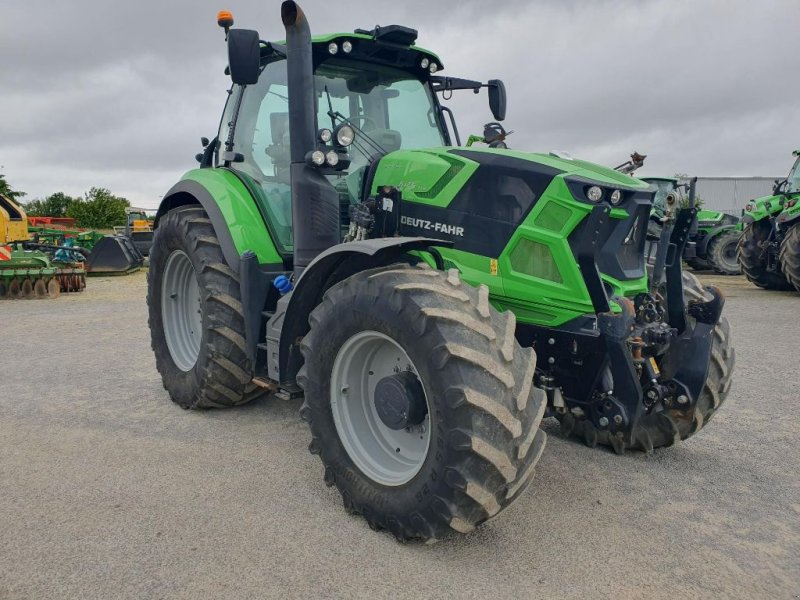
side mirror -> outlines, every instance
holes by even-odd
[[[497,121],[501,121],[505,120],[507,100],[506,90],[504,84],[501,80],[496,79],[492,80],[489,80],[487,84],[488,90],[490,110]]]
[[[228,34],[228,56],[230,75],[234,84],[249,85],[257,83],[260,70],[260,37],[257,31],[241,29],[231,29]]]

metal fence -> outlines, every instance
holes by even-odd
[[[783,179],[778,177],[698,177],[697,186],[697,196],[703,200],[703,208],[730,213],[739,216],[748,200],[771,194],[775,179]]]

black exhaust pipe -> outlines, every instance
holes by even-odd
[[[282,2],[281,15],[286,32],[290,135],[291,145],[291,185],[295,279],[299,278],[304,268],[321,252],[340,242],[339,206],[338,195],[333,187],[317,168],[308,165],[305,158],[307,153],[312,151],[317,147],[316,100],[314,85],[311,35],[309,25],[304,13],[296,2],[289,0]]]

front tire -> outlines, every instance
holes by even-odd
[[[795,223],[789,230],[781,245],[779,256],[779,260],[783,269],[783,272],[787,279],[794,287],[800,293],[800,223]]]
[[[708,246],[708,257],[710,264],[714,271],[720,274],[729,276],[740,275],[742,271],[741,266],[737,259],[737,248],[741,232],[734,230],[730,230],[721,232],[711,240]]]
[[[240,405],[259,395],[259,389],[252,382],[252,367],[247,357],[244,334],[244,319],[238,276],[225,262],[219,241],[210,220],[200,207],[174,209],[162,217],[154,234],[148,277],[148,304],[151,345],[164,386],[173,401],[185,409],[218,408]]]
[[[323,461],[325,482],[338,488],[347,511],[363,515],[373,529],[389,529],[397,539],[435,540],[453,532],[467,533],[508,506],[530,482],[546,441],[539,427],[546,403],[543,391],[533,387],[536,357],[532,349],[521,349],[514,337],[516,320],[512,312],[500,314],[488,302],[488,290],[463,284],[454,269],[447,274],[430,269],[396,265],[358,273],[331,288],[310,317],[311,329],[300,345],[305,361],[297,379],[306,394],[301,416],[310,423],[312,439],[309,449]],[[400,378],[420,382],[419,405],[425,416],[397,431],[379,416],[378,381]]]
[[[779,271],[767,271],[767,259],[763,256],[764,246],[769,236],[771,229],[771,224],[767,219],[753,223],[745,227],[738,243],[738,260],[747,279],[755,285],[764,289],[779,290],[789,290],[793,288],[778,266]]]

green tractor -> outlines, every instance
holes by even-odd
[[[741,275],[741,268],[737,260],[737,245],[741,235],[741,226],[738,218],[723,212],[700,209],[697,213],[697,223],[693,228],[688,242],[684,250],[684,259],[690,267],[696,270],[711,270],[724,275]],[[681,186],[678,178],[660,177],[644,177],[640,178],[656,187],[653,215],[655,219],[661,218],[668,198],[670,194],[680,195]]]
[[[321,459],[326,484],[337,488],[348,511],[362,515],[373,528],[388,530],[399,539],[437,540],[453,531],[467,533],[511,504],[530,483],[546,440],[539,423],[546,413],[560,420],[564,432],[620,452],[668,446],[701,430],[724,401],[731,384],[734,356],[721,293],[682,272],[679,259],[695,210],[675,210],[665,222],[660,253],[649,275],[643,255],[652,196],[649,185],[613,170],[565,156],[527,153],[496,147],[462,146],[453,113],[439,101],[457,91],[487,89],[495,123],[504,120],[506,99],[503,83],[444,77],[440,57],[416,46],[416,30],[394,25],[312,38],[306,16],[294,1],[284,1],[280,10],[287,40],[265,43],[254,30],[232,29],[231,14],[221,13],[217,21],[226,29],[231,87],[217,138],[204,141],[199,168],[189,171],[165,196],[156,216],[148,286],[149,322],[157,367],[172,401],[187,409],[237,406],[270,390],[279,398],[303,398],[300,415],[311,427],[310,451]],[[489,145],[501,131],[490,127]]]
[[[745,227],[738,248],[738,259],[747,278],[757,286],[765,289],[782,290],[800,289],[800,150],[795,150],[792,155],[797,157],[786,179],[775,182],[772,195],[752,200],[746,204],[742,220]]]

